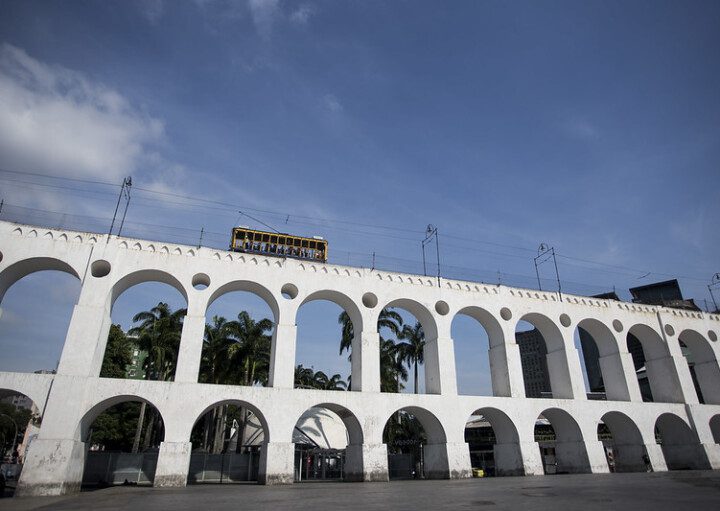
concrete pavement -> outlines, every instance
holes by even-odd
[[[441,509],[546,510],[609,510],[624,509],[657,511],[691,509],[695,511],[720,509],[720,473],[712,471],[679,471],[662,473],[596,474],[518,477],[436,481],[400,481],[388,483],[305,483],[285,486],[235,485],[196,485],[183,488],[158,488],[116,487],[64,497],[38,497],[0,500],[0,510],[91,510],[106,511],[133,509],[218,511],[223,509],[284,510],[315,509],[336,509],[346,511],[376,509],[409,510]]]

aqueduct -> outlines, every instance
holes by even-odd
[[[544,473],[533,429],[540,414],[550,422],[556,434],[558,466],[569,472],[608,472],[608,464],[596,431],[601,420],[609,428],[618,451],[617,469],[645,470],[644,455],[656,471],[677,468],[720,468],[720,370],[719,315],[469,282],[433,279],[421,276],[237,253],[150,241],[0,222],[0,301],[10,286],[29,273],[50,269],[67,272],[81,281],[80,297],[75,304],[56,375],[0,372],[0,391],[20,392],[31,398],[44,413],[40,432],[29,451],[18,487],[18,495],[49,495],[78,491],[82,479],[87,427],[100,412],[128,397],[155,405],[165,425],[154,481],[155,486],[185,486],[191,450],[190,436],[194,423],[210,408],[222,402],[241,402],[254,411],[266,430],[260,458],[260,482],[267,484],[293,482],[293,427],[303,411],[318,404],[341,412],[349,433],[345,479],[368,481],[388,480],[387,450],[382,435],[387,418],[400,409],[411,410],[426,430],[425,464],[430,478],[461,478],[471,476],[470,456],[463,434],[468,417],[479,411],[491,423],[496,433],[495,460],[499,474],[527,475]],[[126,289],[150,280],[175,287],[188,302],[174,382],[99,378],[114,300]],[[267,302],[275,318],[268,388],[201,384],[198,375],[207,307],[223,294],[240,290],[253,293]],[[315,299],[333,300],[351,316],[355,336],[352,343],[352,392],[293,389],[297,311],[302,304]],[[380,393],[378,313],[387,306],[401,306],[417,317],[425,332],[425,395]],[[458,396],[451,322],[460,313],[479,321],[488,333],[493,396]],[[531,321],[546,338],[552,391],[552,399],[526,399],[515,329],[519,320]],[[588,401],[573,333],[578,324],[590,332],[598,344],[602,372],[607,385],[607,401]],[[643,402],[626,338],[630,331],[642,342],[654,402]],[[705,403],[701,405],[679,343],[681,338],[701,354],[695,369]],[[662,434],[662,446],[656,442],[656,430]]]

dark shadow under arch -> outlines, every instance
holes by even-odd
[[[601,420],[607,427],[613,439],[609,440],[612,455],[611,459],[614,466],[614,471],[619,472],[644,472],[647,468],[645,461],[646,452],[643,439],[638,427],[632,419],[622,412],[614,411],[610,411],[603,415]],[[607,448],[606,441],[603,441],[604,446]]]
[[[591,468],[581,429],[576,421],[567,411],[557,408],[551,408],[543,411],[540,415],[548,420],[555,437],[555,441],[538,441],[540,446],[546,473],[591,473]],[[553,449],[556,463],[554,470],[548,470],[548,453],[542,450]],[[536,424],[536,439],[538,434],[538,428]]]
[[[481,422],[471,427],[465,426],[465,439],[469,446],[472,467],[483,469],[488,475],[509,476],[524,475],[525,471],[522,454],[519,443],[519,433],[514,423],[507,414],[498,409],[490,407],[484,407],[473,412],[473,416],[481,417],[490,424],[488,428]]]
[[[661,446],[668,470],[704,469],[711,468],[708,458],[695,433],[683,419],[676,415],[668,412],[659,416],[656,422],[656,433],[658,442]]]

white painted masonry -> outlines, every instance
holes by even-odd
[[[9,286],[30,273],[50,269],[65,271],[81,280],[82,289],[69,326],[57,375],[0,373],[0,390],[24,393],[44,412],[40,434],[32,445],[20,481],[17,495],[50,495],[77,491],[81,484],[88,428],[100,412],[124,400],[144,400],[158,408],[165,426],[154,483],[157,487],[186,485],[193,424],[208,410],[219,403],[240,402],[255,411],[265,430],[259,478],[265,484],[293,482],[293,426],[309,407],[324,406],[341,416],[348,430],[346,477],[352,480],[387,481],[387,450],[381,435],[387,420],[398,409],[407,409],[421,421],[429,437],[425,450],[426,474],[436,478],[470,477],[469,451],[463,435],[466,422],[473,412],[482,413],[493,426],[497,439],[495,453],[497,470],[500,475],[543,474],[540,452],[534,440],[534,424],[540,413],[550,421],[557,435],[558,469],[571,472],[608,472],[608,466],[596,432],[599,421],[605,421],[613,435],[618,470],[645,470],[643,456],[646,452],[655,470],[688,467],[720,469],[720,343],[720,316],[583,297],[451,280],[438,281],[428,277],[231,252],[0,222],[0,303]],[[106,379],[99,377],[114,301],[124,290],[148,280],[171,284],[188,300],[175,382]],[[206,309],[216,298],[235,290],[251,291],[269,303],[276,325],[272,342],[270,386],[266,388],[197,384]],[[353,322],[352,393],[293,389],[297,311],[302,304],[317,299],[331,300],[346,310]],[[378,313],[386,306],[404,307],[418,318],[426,333],[426,395],[379,393]],[[488,333],[493,396],[457,396],[451,323],[456,314],[465,314],[479,321]],[[553,399],[525,399],[519,350],[515,340],[516,324],[521,318],[534,324],[546,338]],[[587,401],[573,331],[580,324],[590,332],[598,345],[609,401]],[[625,338],[631,330],[641,341],[647,360],[647,372],[656,402],[643,404]],[[698,378],[707,404],[699,404],[686,361],[680,352],[679,337],[696,353]],[[662,448],[655,440],[656,425],[663,435]]]

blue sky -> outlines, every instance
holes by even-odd
[[[713,228],[719,214],[720,154],[720,5],[716,2],[482,2],[294,2],[274,0],[154,2],[4,1],[0,5],[0,169],[118,183],[129,174],[137,187],[209,199],[235,205],[213,209],[136,189],[128,216],[127,234],[195,243],[201,226],[210,232],[205,242],[221,247],[232,224],[259,225],[236,214],[240,208],[284,231],[326,236],[335,262],[369,266],[373,250],[380,266],[420,272],[419,241],[427,223],[439,226],[444,275],[530,287],[536,284],[532,259],[540,242],[554,246],[563,257],[557,261],[565,290],[590,295],[615,288],[626,298],[628,288],[678,275],[685,294],[700,301],[710,298],[705,286],[719,267],[720,229]],[[118,189],[0,172],[0,189],[6,218],[106,230]],[[307,317],[309,347],[328,332],[338,313],[330,306]],[[0,342],[18,341],[7,325],[14,307],[5,299],[0,326]],[[16,313],[35,301],[19,287]],[[555,275],[547,264],[541,268],[550,288]],[[91,217],[59,217],[50,211]]]

